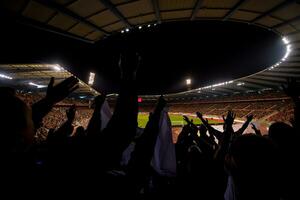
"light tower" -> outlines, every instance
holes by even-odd
[[[189,77],[187,80],[186,78],[186,83],[188,91],[189,90],[191,90],[191,79]]]
[[[88,83],[91,87],[92,86],[94,82],[95,77],[95,73],[91,72],[90,73]]]

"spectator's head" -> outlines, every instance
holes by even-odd
[[[1,151],[7,152],[22,151],[28,144],[32,143],[34,136],[34,129],[31,110],[24,102],[14,95],[13,89],[4,88],[0,88],[0,95],[1,101],[0,108],[1,112],[0,117],[1,135],[0,142],[1,147]]]
[[[238,191],[236,191],[241,199],[261,199],[261,197],[271,197],[275,194],[276,190],[276,179],[275,175],[276,169],[276,152],[273,143],[268,139],[264,137],[259,136],[252,134],[244,134],[246,135],[239,136],[232,144],[226,157],[225,162],[226,167],[232,177]]]
[[[269,136],[272,141],[281,148],[284,148],[289,146],[294,139],[293,138],[294,134],[293,129],[290,125],[287,124],[282,122],[274,122],[269,128]]]

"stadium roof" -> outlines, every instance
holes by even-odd
[[[59,65],[57,64],[0,64],[0,81],[1,85],[10,86],[18,89],[19,88],[23,90],[38,92],[45,92],[51,77],[55,77],[55,84],[69,77],[74,75]],[[79,88],[75,91],[73,95],[78,97],[81,96],[95,96],[99,94],[97,91],[81,80],[79,80]]]
[[[191,96],[232,94],[239,91],[244,92],[278,88],[281,84],[285,83],[287,77],[296,77],[300,78],[300,3],[296,0],[181,0],[55,0],[51,1],[43,0],[6,0],[1,2],[3,8],[0,10],[10,18],[21,23],[51,32],[87,42],[93,43],[114,34],[144,26],[171,21],[215,20],[224,21],[232,21],[250,24],[265,28],[276,33],[286,40],[287,55],[280,62],[276,63],[272,66],[266,66],[266,69],[253,75],[230,81],[175,94],[170,94],[167,96]]]
[[[41,29],[89,42],[93,43],[117,32],[128,29],[137,28],[142,25],[146,25],[170,21],[187,20],[209,20],[234,21],[257,25],[272,30],[281,35],[289,35],[299,41],[300,35],[298,31],[300,27],[300,6],[299,1],[293,0],[210,0],[50,0],[5,0],[1,1],[3,9],[8,16],[19,22]]]

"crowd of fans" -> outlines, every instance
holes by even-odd
[[[216,100],[188,102],[174,102],[169,104],[170,112],[177,113],[194,113],[198,111],[206,115],[210,115],[214,116],[219,117],[226,114],[228,110],[233,110],[236,114],[237,118],[244,119],[248,114],[254,115],[255,120],[261,120],[263,119],[269,122],[273,122],[278,121],[288,122],[293,115],[293,102],[286,96],[282,97],[282,95],[276,96],[277,92],[275,95],[273,94],[271,99],[266,97],[266,95],[261,96],[253,95],[255,96],[248,95],[249,100],[243,100],[243,101],[231,99],[232,100],[227,99],[226,101]],[[140,107],[142,111],[146,112],[150,111],[154,106],[150,103],[145,104]],[[269,92],[269,97],[271,96]]]
[[[78,88],[78,79],[71,77],[55,85],[53,77],[50,81],[45,97],[29,106],[17,97],[13,89],[0,87],[1,109],[0,121],[1,129],[0,149],[1,153],[1,189],[7,192],[6,188],[15,190],[17,192],[9,193],[10,197],[24,189],[32,196],[41,191],[46,195],[66,193],[70,199],[72,195],[85,194],[84,198],[119,198],[128,199],[192,198],[207,199],[246,200],[261,199],[299,199],[298,188],[298,149],[300,118],[299,86],[295,80],[290,80],[285,90],[294,109],[294,116],[291,125],[281,122],[276,122],[271,125],[267,136],[262,136],[259,129],[252,123],[253,133],[243,133],[254,117],[251,112],[245,114],[247,120],[239,130],[234,131],[232,127],[239,109],[273,109],[268,102],[256,106],[251,104],[228,105],[211,104],[194,106],[188,111],[195,112],[203,124],[198,127],[187,116],[183,117],[187,124],[183,127],[175,145],[169,139],[170,125],[166,109],[167,101],[161,96],[150,115],[146,127],[142,130],[137,127],[138,106],[135,79],[139,58],[135,55],[130,54],[121,57],[120,67],[121,73],[121,89],[112,115],[107,124],[103,123],[104,118],[102,110],[105,103],[105,94],[95,98],[91,115],[85,109],[79,110],[81,125],[74,123],[77,115],[75,105],[66,108],[60,107],[53,107]],[[231,109],[223,117],[224,122],[223,131],[215,130],[203,115],[203,113],[209,110],[220,110],[219,115],[225,114],[225,109]],[[37,143],[34,139],[37,131],[42,127],[49,129],[45,139]],[[47,120],[49,113],[54,116]],[[85,119],[88,125],[82,126]]]

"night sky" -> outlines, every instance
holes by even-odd
[[[142,57],[142,62],[138,72],[138,86],[139,94],[160,94],[186,90],[185,81],[188,77],[192,79],[192,87],[195,88],[229,80],[253,73],[272,65],[281,59],[285,52],[283,44],[280,37],[272,32],[255,26],[240,23],[211,21],[177,22],[164,23],[159,25],[132,30],[128,33],[118,33],[111,36],[94,44],[90,44],[43,31],[1,19],[1,27],[0,36],[1,50],[0,63],[58,63],[82,79],[87,82],[89,71],[96,72],[95,88],[102,92],[110,93],[118,91],[119,79],[119,71],[117,65],[121,51],[138,51]]]

